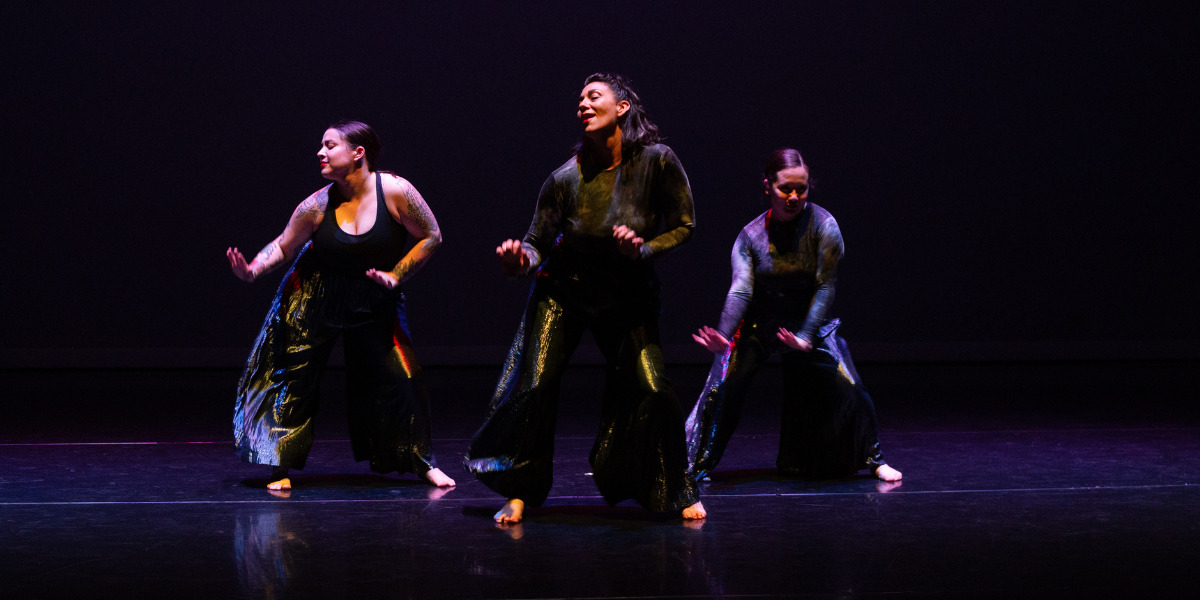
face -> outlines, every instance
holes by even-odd
[[[630,105],[628,101],[618,101],[617,97],[610,87],[602,82],[592,82],[585,86],[581,93],[578,104],[577,115],[584,130],[585,134],[599,134],[604,135],[610,133],[616,128],[618,117],[624,115],[629,109]]]
[[[772,210],[771,214],[772,218],[782,221],[788,221],[794,219],[806,208],[808,191],[808,173],[805,165],[781,170],[777,172],[775,181],[764,180],[767,195],[770,197]]]
[[[337,129],[331,128],[325,131],[318,154],[322,176],[329,178],[336,178],[340,176],[344,176],[355,168],[356,161],[362,158],[365,151],[361,146],[355,146],[346,141]]]

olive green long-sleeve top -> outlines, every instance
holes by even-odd
[[[542,186],[533,220],[523,240],[523,246],[532,258],[532,268],[542,267],[539,276],[552,280],[552,289],[598,308],[623,304],[645,297],[647,291],[656,298],[657,282],[652,266],[653,260],[689,241],[694,231],[694,203],[686,173],[673,151],[664,144],[651,144],[610,170],[596,170],[574,156],[553,172]],[[641,258],[630,258],[620,253],[612,229],[619,225],[629,227],[647,242],[641,247]]]

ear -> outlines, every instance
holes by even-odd
[[[771,190],[771,184],[769,180],[765,178],[764,177],[763,183],[764,189],[764,193],[769,194]]]
[[[624,100],[617,103],[617,116],[620,117],[624,115],[629,109],[631,105],[629,101]]]

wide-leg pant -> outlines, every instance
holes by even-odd
[[[352,279],[321,271],[310,253],[303,254],[284,278],[256,341],[240,380],[234,414],[234,437],[237,453],[248,462],[303,469],[313,441],[313,421],[319,405],[319,382],[336,341],[343,337],[347,384],[347,406],[351,443],[356,460],[369,460],[371,470],[383,473],[394,471],[423,473],[436,466],[431,451],[428,395],[411,345],[402,295],[385,293],[374,281]]]
[[[473,437],[466,465],[489,488],[508,498],[519,498],[532,507],[543,504],[551,490],[555,424],[561,377],[585,330],[590,330],[607,362],[601,426],[590,455],[594,481],[610,505],[631,498],[653,512],[676,512],[699,501],[695,484],[686,474],[686,451],[681,408],[667,378],[658,338],[657,315],[639,311],[611,311],[594,314],[573,311],[535,288],[489,407],[488,419]]]
[[[777,468],[781,474],[813,478],[837,477],[852,474],[861,469],[873,469],[884,463],[878,440],[876,415],[873,402],[857,373],[845,342],[835,333],[838,324],[835,320],[823,329],[812,350],[808,352],[791,350],[775,339],[776,328],[744,322],[729,350],[715,359],[703,392],[686,422],[690,474],[698,479],[710,473],[718,464],[739,421],[747,389],[755,373],[774,351],[789,350],[781,354],[784,389]]]

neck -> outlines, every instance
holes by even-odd
[[[335,179],[335,183],[345,199],[360,198],[367,189],[370,183],[370,179],[373,174],[364,166],[350,172],[343,178]]]
[[[616,126],[613,131],[602,137],[585,137],[583,151],[592,162],[602,169],[612,168],[620,164],[623,158],[623,151],[622,132],[620,127]]]

